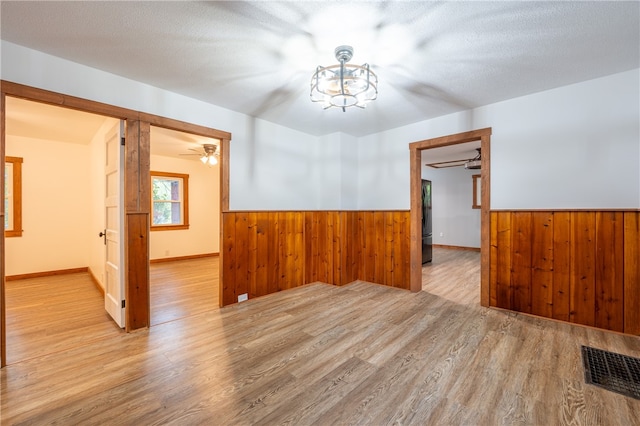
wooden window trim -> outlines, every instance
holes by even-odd
[[[478,180],[480,180],[480,186],[481,184],[481,174],[474,174],[473,176],[472,174],[473,194],[473,200],[472,209],[481,209],[480,197],[478,196],[479,188],[478,184]]]
[[[22,168],[23,158],[6,156],[4,161],[7,163],[12,163],[13,174],[12,179],[13,186],[12,190],[13,198],[13,212],[6,212],[6,214],[11,214],[13,223],[13,228],[5,231],[5,237],[21,237],[23,232],[22,227]]]
[[[182,179],[183,185],[182,184],[183,196],[183,224],[179,225],[153,225],[153,191],[150,189],[151,207],[151,215],[152,219],[150,223],[150,231],[184,230],[189,229],[189,196],[188,183],[189,175],[185,174],[168,172],[150,171],[151,181],[151,185],[153,185],[153,177],[160,177]]]

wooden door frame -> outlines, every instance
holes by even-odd
[[[491,128],[481,129],[409,143],[410,157],[410,288],[413,293],[422,290],[421,233],[421,218],[420,214],[421,200],[421,151],[428,149],[447,146],[475,141],[480,141],[482,154],[481,159],[482,180],[481,185],[481,277],[480,300],[481,306],[489,306],[490,239],[490,146]]]
[[[207,127],[59,93],[11,82],[0,80],[0,172],[4,170],[5,150],[5,142],[6,96],[97,114],[126,121],[125,168],[125,222],[132,226],[125,225],[125,234],[122,239],[125,246],[125,291],[127,295],[126,316],[126,330],[129,331],[150,326],[149,291],[149,249],[148,245],[150,205],[149,193],[150,153],[150,142],[149,131],[151,125],[217,139],[221,141],[220,148],[220,219],[222,224],[222,213],[229,211],[229,152],[231,133]],[[5,293],[5,237],[0,239],[0,367],[6,366],[6,316]],[[0,192],[4,192],[4,172],[0,177]],[[0,210],[0,216],[4,217],[4,202]],[[129,285],[129,278],[136,280],[135,285]],[[222,282],[220,277],[220,292],[222,292]]]

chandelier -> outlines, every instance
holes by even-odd
[[[363,109],[367,103],[377,98],[377,76],[370,68],[368,64],[358,65],[346,65],[353,56],[353,47],[344,45],[335,48],[335,57],[341,63],[325,67],[318,66],[311,80],[311,102],[323,102],[323,109],[334,107],[340,108],[345,112],[347,107],[355,106]]]

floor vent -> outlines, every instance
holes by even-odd
[[[625,395],[636,399],[640,399],[640,358],[636,358],[585,346],[582,346],[582,355],[585,372],[585,379],[586,383],[595,385],[610,391]]]

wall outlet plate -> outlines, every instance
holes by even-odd
[[[238,296],[238,302],[243,302],[248,300],[248,295],[249,294],[245,293]]]

